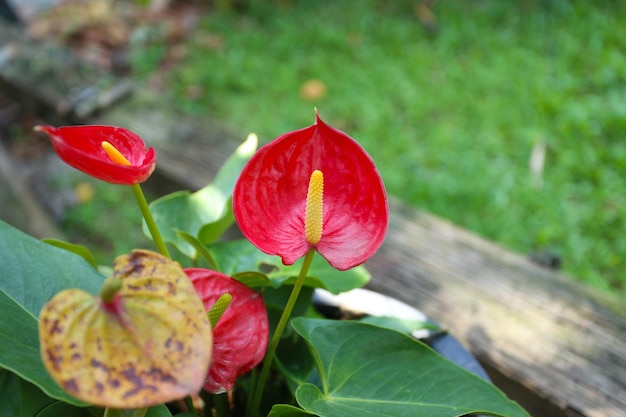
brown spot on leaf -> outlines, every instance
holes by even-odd
[[[63,361],[62,357],[55,355],[50,349],[46,349],[45,353],[46,353],[47,358],[48,362],[52,365],[55,370],[60,370],[60,365]]]
[[[99,368],[108,373],[109,371],[110,373],[110,368],[104,364],[95,359],[92,359],[91,361],[91,365],[95,368]]]
[[[63,381],[62,384],[63,388],[67,391],[71,393],[74,393],[78,391],[78,386],[75,379],[68,379],[70,380]]]
[[[56,319],[58,320],[54,320],[52,324],[52,327],[50,327],[50,333],[56,334],[60,334],[63,333],[64,329],[60,322],[60,320]]]

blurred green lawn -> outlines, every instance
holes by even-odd
[[[625,258],[626,176],[626,1],[452,0],[434,2],[435,31],[424,28],[418,17],[417,1],[253,1],[246,12],[216,11],[205,17],[187,45],[187,58],[167,73],[168,87],[176,91],[177,105],[191,112],[223,120],[241,129],[257,132],[264,141],[314,122],[314,106],[326,122],[347,132],[361,143],[377,162],[389,192],[414,206],[434,212],[518,252],[547,251],[561,256],[566,273],[601,289],[626,292]],[[147,78],[164,57],[164,45],[152,44],[132,51],[133,67],[138,78]],[[327,93],[317,100],[300,96],[301,85],[311,79],[322,81]],[[529,162],[533,148],[540,150],[545,146],[545,164],[540,181],[531,174]]]

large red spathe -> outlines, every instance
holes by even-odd
[[[335,269],[345,270],[361,264],[374,254],[384,240],[388,224],[388,204],[383,182],[372,159],[356,141],[344,133],[327,125],[316,114],[316,123],[309,127],[284,134],[260,149],[250,160],[241,173],[233,191],[233,208],[236,220],[243,234],[256,246],[265,253],[281,256],[284,264],[290,265],[307,253],[312,246],[306,240],[304,223],[306,196],[311,175],[314,170],[321,170],[324,176],[323,211],[323,226],[321,239],[314,247]]]
[[[261,294],[254,291],[248,287],[226,275],[208,269],[190,268],[184,271],[190,279],[208,312],[222,294],[228,293],[232,295],[232,300],[213,330],[213,349],[210,366],[204,388],[208,392],[214,394],[222,393],[231,389],[237,377],[247,372],[260,363],[264,356],[267,348],[269,333],[269,327],[267,313]]]
[[[93,177],[110,183],[130,185],[143,182],[151,175],[155,168],[156,160],[154,149],[147,149],[145,143],[138,135],[122,127],[94,125],[90,126],[70,126],[64,127],[38,126],[34,129],[45,133],[50,137],[53,148],[62,160],[69,165]],[[131,165],[122,165],[111,160],[102,147],[102,141],[110,142],[127,160]]]

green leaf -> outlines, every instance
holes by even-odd
[[[88,248],[82,245],[74,244],[60,240],[51,238],[41,240],[44,242],[51,245],[68,251],[80,256],[88,262],[92,266],[97,269],[98,266],[93,255]]]
[[[280,257],[266,254],[260,251],[248,241],[243,239],[225,242],[219,242],[212,244],[208,248],[218,266],[220,271],[236,278],[243,272],[259,271],[265,274],[270,280],[265,283],[277,288],[285,284],[290,284],[294,282],[300,271],[302,263],[302,259],[290,266],[283,265]],[[304,285],[316,288],[323,288],[333,293],[339,293],[365,285],[370,280],[370,275],[362,265],[346,271],[339,271],[330,266],[326,260],[317,253],[310,268]],[[262,284],[263,280],[258,280],[257,283]]]
[[[318,280],[321,284],[311,285],[316,288],[322,288],[327,290],[332,293],[336,294],[364,286],[368,283],[371,277],[368,271],[362,266],[358,266],[346,271],[339,271],[334,268],[320,255],[316,253],[306,278]],[[282,283],[284,281],[292,283],[300,272],[303,260],[301,259],[289,267],[281,264],[281,268],[274,273],[268,275],[270,278]]]
[[[149,408],[147,412],[145,417],[172,417],[172,415],[168,408],[164,405],[162,404],[160,405],[154,406]]]
[[[255,135],[251,134],[225,162],[217,174],[212,183],[196,192],[181,191],[170,194],[153,201],[150,205],[150,209],[165,241],[171,243],[183,254],[193,259],[197,257],[197,249],[178,234],[178,230],[198,238],[204,245],[216,240],[234,221],[232,210],[231,197],[235,182],[242,168],[257,148],[258,141]],[[150,235],[144,223],[144,234]]]
[[[263,292],[263,298],[267,310],[270,329],[270,334],[273,334],[287,303],[288,298],[291,294],[293,286],[284,286],[279,288],[265,288]],[[305,286],[301,290],[294,306],[290,317],[295,317],[304,316],[311,305],[314,288]],[[282,338],[287,337],[293,333],[292,327],[287,327],[283,333]]]
[[[311,414],[300,408],[284,404],[278,404],[273,406],[267,417],[306,417],[311,416]]]
[[[308,343],[315,359],[321,380],[321,387],[306,382],[296,390],[296,399],[302,408],[321,417],[351,417],[357,415],[363,417],[422,415],[432,417],[456,417],[475,413],[506,417],[530,417],[521,407],[509,399],[493,385],[447,360],[422,343],[395,331],[359,322],[297,318],[292,321],[292,326]]]
[[[70,252],[46,244],[27,235],[0,220],[0,290],[31,314],[36,317],[45,303],[61,290],[68,288],[78,288],[90,292],[97,293],[104,279],[102,275],[82,258]]]
[[[188,233],[181,231],[176,231],[177,236],[179,237],[189,244],[195,249],[197,254],[209,265],[209,268],[215,270],[219,272],[217,265],[213,259],[211,254],[201,242],[194,236]]]
[[[85,404],[71,397],[57,386],[45,370],[40,356],[37,318],[43,305],[57,293],[66,288],[80,288],[96,294],[104,278],[82,258],[74,254],[39,241],[0,221],[0,317],[0,365],[34,384],[51,397],[79,405]]]
[[[252,271],[246,271],[248,272],[235,273],[232,277],[247,286],[251,288],[255,288],[271,286],[271,282],[268,277],[264,274],[260,272]]]
[[[77,407],[73,405],[61,402],[55,402],[44,409],[40,413],[36,414],[36,417],[57,417],[61,416],[66,417],[97,417],[102,416],[102,412],[89,408],[83,408]]]
[[[48,405],[56,401],[46,395],[34,385],[20,378],[13,373],[6,370],[0,370],[0,416],[12,416],[29,417],[34,416],[40,411]]]
[[[310,383],[319,384],[319,377],[316,370],[313,358],[304,339],[295,333],[290,337],[284,338],[281,340],[276,353],[276,363],[282,374],[286,379],[289,388],[293,395],[298,387],[305,383]]]
[[[234,214],[232,208],[232,198],[229,198],[224,209],[224,215],[219,219],[213,222],[203,225],[198,234],[199,240],[206,245],[217,241],[221,236],[235,221]]]

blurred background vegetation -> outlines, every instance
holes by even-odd
[[[558,265],[572,277],[601,289],[626,295],[626,242],[624,238],[626,206],[626,0],[402,0],[316,1],[292,0],[173,1],[195,7],[190,30],[180,30],[190,19],[175,23],[150,20],[134,26],[128,38],[127,57],[129,73],[137,81],[169,98],[169,105],[193,114],[222,121],[245,133],[255,131],[264,143],[283,133],[313,124],[315,107],[326,122],[347,132],[364,146],[376,161],[390,194],[419,209],[425,209],[515,251]],[[93,224],[98,212],[91,201],[71,209],[66,216],[65,229],[83,230]],[[119,202],[119,196],[104,194],[103,201],[114,208]],[[134,1],[135,7],[149,7],[157,1]]]

